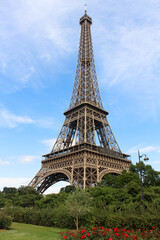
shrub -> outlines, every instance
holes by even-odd
[[[12,222],[12,218],[4,213],[3,211],[0,211],[0,229],[8,229]]]

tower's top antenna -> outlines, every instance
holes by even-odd
[[[85,4],[85,14],[87,14],[87,4]]]

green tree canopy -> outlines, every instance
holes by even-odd
[[[84,190],[79,189],[75,189],[77,190],[75,191],[70,194],[69,195],[65,203],[66,206],[69,214],[71,216],[74,218],[75,226],[76,224],[76,228],[78,231],[78,227],[79,217],[80,217],[84,215],[90,211],[91,207],[91,198],[89,194],[89,193]]]
[[[139,162],[141,163],[136,163],[136,165],[133,165],[133,163],[130,167],[130,171],[133,173],[135,173],[139,174],[141,169],[142,173],[142,177],[143,185],[146,186],[160,186],[160,172],[153,169],[151,165],[145,165],[143,161]]]

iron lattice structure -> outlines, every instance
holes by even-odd
[[[130,164],[129,155],[123,154],[117,142],[107,119],[108,112],[104,110],[99,90],[94,59],[91,32],[92,19],[88,16],[85,10],[85,15],[80,19],[81,31],[79,49],[77,66],[73,90],[69,108],[64,114],[65,116],[65,120],[59,135],[52,149],[51,153],[43,155],[42,166],[40,170],[29,184],[42,193],[49,187],[55,183],[61,180],[70,182],[70,184],[84,188],[91,186],[95,186],[103,177],[107,173],[121,174],[124,169],[128,170]]]

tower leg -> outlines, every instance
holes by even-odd
[[[86,152],[84,155],[84,172],[83,185],[83,189],[87,188],[86,187]]]
[[[74,165],[74,161],[73,159],[72,164],[71,176],[71,180],[70,185],[73,185],[73,177]]]
[[[100,182],[99,176],[99,172],[98,159],[97,160],[97,183]]]

